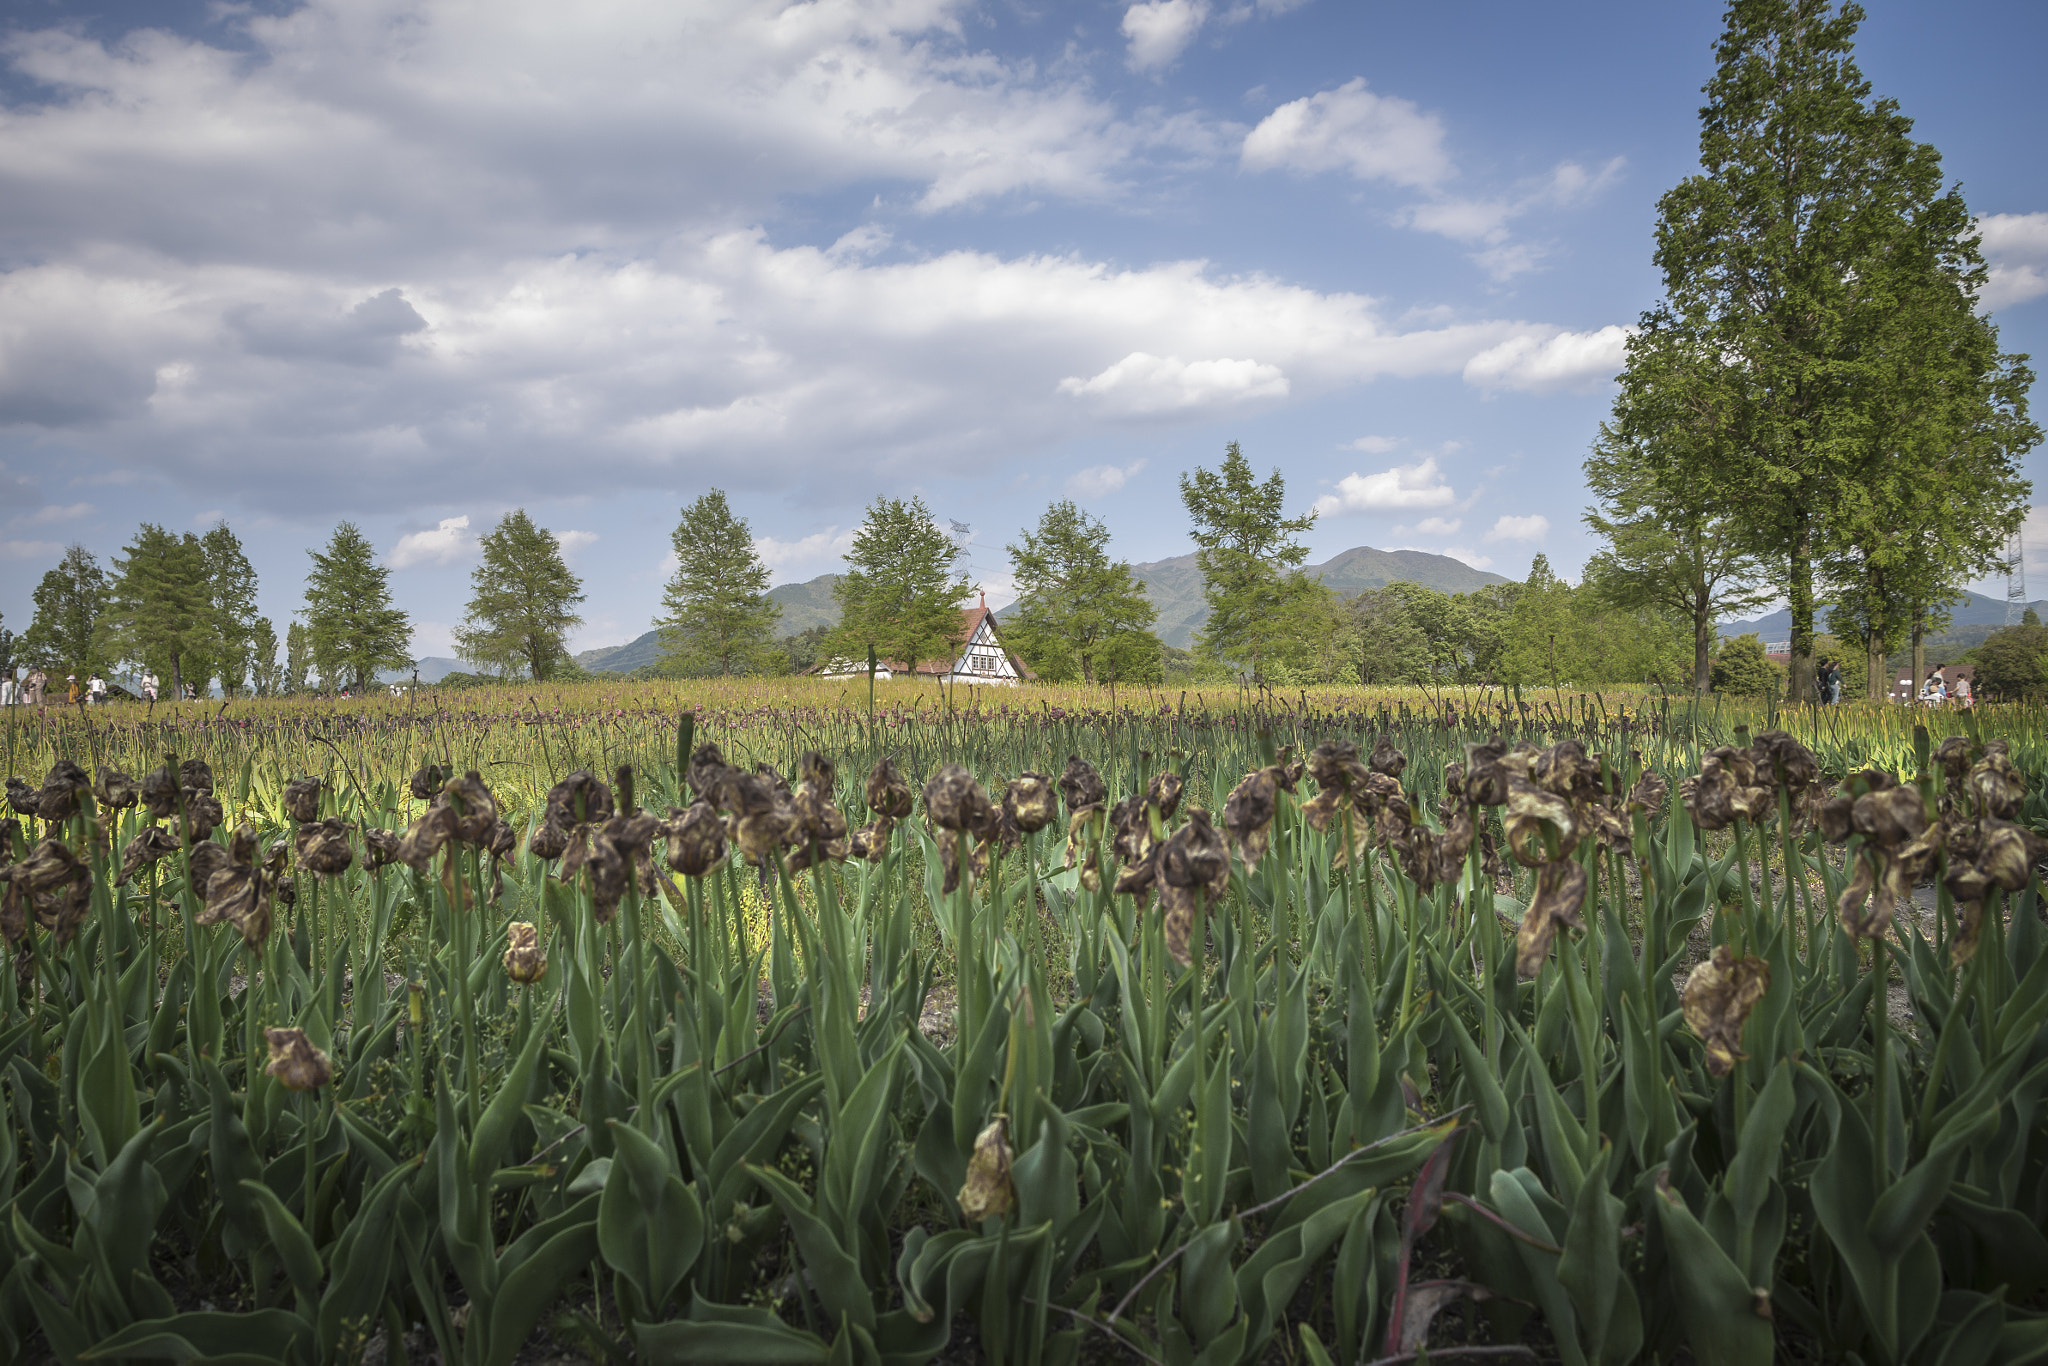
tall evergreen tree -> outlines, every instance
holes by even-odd
[[[768,597],[769,570],[756,551],[748,522],[734,515],[723,491],[714,488],[683,509],[671,539],[678,567],[664,589],[665,614],[654,622],[661,630],[663,672],[723,676],[756,672],[772,666],[774,628],[782,609]]]
[[[283,675],[280,681],[281,692],[288,695],[307,691],[309,677],[314,667],[310,633],[304,624],[296,619],[288,623],[285,641],[285,657]]]
[[[1050,504],[1035,529],[1022,529],[1019,542],[1008,547],[1020,601],[1007,633],[1012,644],[1041,673],[1057,678],[1059,671],[1037,663],[1071,658],[1084,682],[1097,682],[1097,661],[1111,649],[1158,655],[1160,643],[1150,630],[1157,611],[1144,594],[1144,584],[1134,578],[1128,561],[1111,560],[1107,551],[1109,532],[1103,521],[1091,518],[1069,499]]]
[[[34,616],[17,644],[20,663],[30,669],[40,668],[54,680],[72,673],[82,679],[108,666],[102,622],[108,591],[107,577],[94,555],[79,544],[68,546],[59,564],[44,574],[33,594]]]
[[[366,689],[380,669],[409,667],[410,624],[406,613],[392,606],[388,582],[390,569],[376,563],[370,542],[352,522],[339,523],[325,551],[308,551],[314,570],[307,576],[304,612],[314,664],[326,689],[345,686],[359,692]]]
[[[278,657],[279,640],[269,617],[257,616],[249,634],[250,681],[256,695],[264,697],[276,696],[282,692],[284,670]]]
[[[201,536],[213,636],[212,669],[226,695],[233,696],[245,689],[252,664],[258,578],[239,540],[223,520]]]
[[[501,675],[525,670],[534,681],[545,681],[569,662],[566,637],[582,620],[572,609],[585,599],[580,579],[565,564],[557,537],[536,525],[522,508],[507,514],[481,541],[482,559],[472,574],[472,592],[464,624],[453,633],[459,656]]]
[[[2009,469],[2026,430],[2022,358],[1999,356],[1987,323],[1966,343],[1961,312],[1983,277],[1976,241],[1959,191],[1942,192],[1939,154],[1910,137],[1911,123],[1891,100],[1875,100],[1850,54],[1862,9],[1830,0],[1732,0],[1701,115],[1700,172],[1661,199],[1656,254],[1666,293],[1631,340],[1616,419],[1625,436],[1644,436],[1636,417],[1684,408],[1714,432],[1721,458],[1714,473],[1739,497],[1760,549],[1781,566],[1792,618],[1791,697],[1810,695],[1819,567],[1857,513],[1855,494],[1883,467],[1910,481],[1937,477],[1912,462],[1893,429],[1908,414],[1916,450],[1946,449],[1970,429],[2004,429],[1978,454]]]
[[[193,533],[175,534],[156,524],[143,523],[121,558],[117,556],[103,626],[109,655],[170,680],[173,697],[182,697],[185,683],[203,689],[211,677],[216,636],[204,545]]]
[[[1635,437],[1625,436],[1611,424],[1604,424],[1583,469],[1597,503],[1584,519],[1609,544],[1586,565],[1586,582],[1606,604],[1624,610],[1646,610],[1680,617],[1690,624],[1693,650],[1692,686],[1698,695],[1708,694],[1717,622],[1770,601],[1762,564],[1752,547],[1743,514],[1729,484],[1715,476],[1711,438],[1687,430],[1681,414],[1669,414],[1661,425],[1638,412]]]
[[[847,659],[864,660],[869,648],[913,671],[919,663],[949,655],[959,633],[961,604],[973,589],[966,577],[953,569],[961,547],[936,524],[920,496],[908,500],[876,497],[845,558],[849,568],[833,587],[843,613],[833,640],[834,650]]]
[[[1237,442],[1230,442],[1218,472],[1199,467],[1179,480],[1182,500],[1190,516],[1209,615],[1197,637],[1197,649],[1213,657],[1248,662],[1255,677],[1264,678],[1263,661],[1287,646],[1289,623],[1299,617],[1299,600],[1314,596],[1315,585],[1300,570],[1308,549],[1292,537],[1313,525],[1314,513],[1291,519],[1284,517],[1285,479],[1276,468],[1264,482],[1257,482]]]

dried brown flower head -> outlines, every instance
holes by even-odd
[[[964,1221],[971,1225],[988,1218],[1004,1215],[1014,1207],[1016,1196],[1011,1177],[1012,1158],[1006,1134],[1006,1119],[999,1116],[976,1137],[965,1180],[957,1198]]]
[[[548,962],[544,951],[539,943],[536,926],[527,922],[513,922],[508,927],[508,946],[503,956],[503,964],[508,977],[517,984],[530,985],[541,980],[547,971]]]
[[[400,833],[384,827],[366,824],[362,828],[366,857],[365,867],[373,871],[397,860],[402,841]]]
[[[450,771],[430,762],[424,765],[412,775],[407,786],[413,798],[423,801],[430,801],[441,791]]]
[[[1058,784],[1059,791],[1070,813],[1103,805],[1107,799],[1106,785],[1093,765],[1077,756],[1070,755]]]
[[[37,923],[53,933],[58,947],[67,946],[90,912],[91,876],[89,867],[57,839],[45,839],[31,849],[27,858],[9,870],[11,890],[25,900]]]
[[[708,741],[698,745],[692,753],[686,774],[691,789],[700,800],[708,801],[715,809],[729,809],[730,801],[725,787],[742,771],[727,763],[718,745]]]
[[[1407,765],[1407,757],[1394,746],[1388,736],[1381,734],[1376,739],[1368,761],[1368,766],[1372,771],[1397,780]]]
[[[8,806],[19,815],[37,816],[40,797],[39,791],[17,775],[7,779],[6,791]]]
[[[730,803],[729,836],[747,863],[758,868],[765,868],[772,862],[777,851],[793,842],[801,825],[793,804],[793,796],[778,784],[759,774],[736,773],[726,789]]]
[[[202,759],[187,759],[179,765],[179,786],[193,793],[212,793],[215,789],[214,775],[209,764]]]
[[[1196,928],[1197,908],[1211,908],[1227,893],[1230,881],[1229,855],[1221,836],[1213,829],[1206,811],[1191,807],[1187,823],[1155,850],[1165,947],[1183,967],[1192,961],[1190,942]]]
[[[891,760],[884,755],[873,767],[865,785],[865,801],[872,816],[886,816],[891,822],[907,818],[914,810],[914,794]]]
[[[1003,809],[1011,821],[1024,833],[1034,833],[1052,822],[1057,814],[1057,805],[1051,781],[1046,775],[1026,770],[1010,781],[1003,800]]]
[[[1995,741],[1987,745],[1984,757],[1969,771],[1966,782],[1983,813],[2004,820],[2011,820],[2019,815],[2026,793],[2025,786],[2014,769],[2005,751],[2003,743]]]
[[[61,821],[77,814],[79,794],[90,792],[91,783],[87,775],[78,765],[68,760],[59,760],[50,770],[40,791],[36,815],[46,821]]]
[[[670,808],[670,819],[663,828],[666,844],[666,858],[670,868],[691,877],[701,877],[713,871],[725,861],[728,852],[724,822],[708,800],[701,797],[685,809]]]
[[[1255,870],[1268,849],[1271,827],[1276,814],[1278,783],[1275,768],[1267,767],[1248,773],[1231,792],[1225,803],[1223,821],[1231,848],[1244,864],[1248,872]]]
[[[282,803],[286,813],[291,820],[303,825],[318,822],[322,791],[322,781],[317,777],[307,776],[294,779],[285,786],[282,796]]]
[[[799,825],[796,834],[797,848],[789,864],[794,872],[810,866],[814,859],[843,861],[850,851],[849,828],[846,818],[836,805],[836,771],[830,761],[817,752],[805,752],[800,761],[800,779],[790,801]]]
[[[1748,1016],[1769,990],[1771,979],[1769,963],[1758,956],[1736,958],[1725,943],[1691,970],[1682,992],[1683,1017],[1688,1027],[1706,1046],[1708,1071],[1715,1076],[1726,1076],[1735,1063],[1749,1056],[1740,1048],[1743,1029]]]
[[[927,782],[924,793],[927,817],[935,828],[959,831],[970,831],[984,828],[990,820],[991,803],[985,792],[965,768],[957,764],[948,764],[937,770]]]
[[[1754,766],[1760,781],[1767,781],[1781,787],[1794,796],[1821,779],[1819,767],[1814,755],[1789,732],[1774,729],[1765,731],[1756,736],[1752,746]]]
[[[1543,864],[1538,874],[1537,888],[1517,932],[1517,972],[1519,977],[1530,978],[1537,975],[1546,957],[1558,926],[1584,928],[1580,912],[1587,890],[1588,876],[1585,867],[1574,858]]]
[[[328,1057],[313,1045],[302,1030],[295,1028],[266,1028],[264,1032],[269,1050],[269,1061],[265,1068],[266,1073],[276,1078],[287,1088],[296,1091],[316,1090],[329,1084],[332,1074]]]
[[[92,791],[96,802],[105,810],[125,810],[137,805],[139,798],[139,786],[132,777],[111,767],[103,765],[97,769]]]
[[[313,873],[325,876],[339,875],[352,864],[354,855],[348,838],[350,827],[341,816],[333,816],[321,821],[302,824],[295,835],[295,851],[299,866]]]
[[[122,886],[132,879],[137,872],[163,858],[178,852],[179,846],[174,834],[160,826],[149,826],[130,841],[123,850],[120,869],[114,885]]]

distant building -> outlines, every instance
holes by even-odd
[[[975,607],[963,610],[958,630],[950,643],[952,655],[916,663],[914,671],[901,660],[879,659],[874,676],[885,680],[901,674],[955,684],[1015,686],[1022,680],[1037,677],[1001,641],[994,612],[986,607],[985,597]],[[866,677],[867,662],[836,658],[808,671],[826,677]]]

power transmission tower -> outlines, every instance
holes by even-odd
[[[2024,540],[2022,531],[2016,529],[2008,539],[2006,553],[2009,568],[2007,593],[2006,626],[2016,625],[2021,622],[2026,608],[2026,595],[2024,575]]]

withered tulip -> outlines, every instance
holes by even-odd
[[[1736,1062],[1747,1058],[1741,1047],[1741,1036],[1748,1016],[1767,993],[1772,979],[1768,962],[1756,956],[1736,958],[1728,945],[1717,946],[1711,956],[1693,967],[1680,996],[1686,1026],[1706,1045],[1708,1071],[1715,1076],[1726,1076]]]
[[[964,1184],[956,1197],[964,1220],[970,1225],[1008,1213],[1015,1205],[1015,1192],[1011,1177],[1012,1156],[1007,1139],[1005,1118],[999,1116],[976,1137]]]
[[[303,1030],[295,1028],[266,1028],[264,1032],[270,1055],[265,1071],[293,1091],[315,1091],[329,1084],[332,1072],[328,1056],[313,1046]]]

